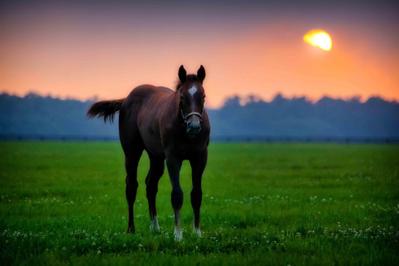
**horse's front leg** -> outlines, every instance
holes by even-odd
[[[192,168],[192,181],[191,202],[194,214],[194,220],[193,229],[195,234],[199,237],[201,237],[200,222],[200,209],[202,201],[202,175],[206,165],[207,161],[207,150],[202,153],[197,155],[190,159],[190,163]]]
[[[175,224],[174,235],[176,241],[181,241],[183,236],[180,221],[180,210],[182,206],[183,202],[183,192],[180,185],[179,176],[180,169],[183,161],[173,156],[166,157],[167,166],[172,186],[171,199],[172,204],[174,211],[175,220]]]

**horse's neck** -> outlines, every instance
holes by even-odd
[[[177,93],[173,93],[167,100],[168,102],[165,106],[166,108],[165,113],[168,117],[168,118],[173,120],[178,123],[180,111],[179,98],[178,94]]]

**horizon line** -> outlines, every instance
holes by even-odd
[[[285,93],[281,92],[276,92],[273,96],[267,99],[256,94],[251,93],[244,95],[233,94],[225,97],[220,106],[212,107],[207,108],[213,109],[217,109],[223,107],[227,101],[234,98],[238,98],[240,105],[243,106],[247,105],[249,103],[258,102],[269,103],[273,102],[277,98],[281,98],[287,100],[305,99],[308,103],[314,104],[321,101],[323,99],[327,98],[335,100],[339,100],[347,102],[352,101],[356,101],[361,103],[365,103],[369,100],[373,98],[378,98],[391,103],[399,103],[399,99],[393,98],[391,99],[377,94],[373,94],[369,96],[365,97],[360,96],[355,94],[351,96],[346,97],[336,96],[325,94],[319,97],[315,98],[311,97],[307,95],[298,95],[288,96],[283,94]],[[96,95],[86,98],[81,98],[74,96],[63,96],[55,95],[50,93],[46,94],[41,93],[34,90],[27,91],[26,93],[21,94],[9,92],[4,90],[0,90],[0,95],[5,95],[12,96],[20,98],[25,98],[28,96],[38,96],[44,98],[48,98],[62,100],[74,100],[82,102],[87,102],[105,100],[110,100],[107,98],[102,98]]]

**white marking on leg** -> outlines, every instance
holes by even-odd
[[[158,221],[157,216],[153,216],[155,217],[151,220],[150,226],[150,230],[153,232],[160,232],[160,227]]]
[[[174,236],[176,241],[181,241],[183,238],[183,233],[182,229],[178,226],[175,226],[174,231]]]
[[[199,227],[198,228],[193,225],[193,232],[196,236],[200,238],[202,235],[201,231]]]
[[[175,210],[175,220],[174,235],[175,241],[181,241],[183,238],[183,234],[182,230],[180,226],[180,212],[179,210]]]
[[[193,97],[194,95],[197,91],[197,88],[194,84],[188,91],[191,96]]]

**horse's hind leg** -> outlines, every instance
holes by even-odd
[[[159,232],[160,230],[157,218],[156,201],[156,195],[158,191],[158,183],[163,173],[164,169],[164,158],[157,158],[150,156],[150,168],[148,174],[146,178],[146,193],[148,201],[149,207],[149,211],[151,222],[150,227],[151,231]]]
[[[126,188],[125,192],[128,205],[128,227],[127,232],[131,233],[135,232],[134,219],[134,202],[135,202],[138,185],[137,178],[137,169],[140,158],[144,149],[144,145],[139,132],[136,121],[136,116],[139,106],[122,107],[119,116],[119,132],[121,144],[125,155],[126,181]]]
[[[134,212],[133,208],[136,197],[137,190],[138,186],[137,177],[137,171],[138,163],[140,159],[143,149],[140,145],[139,147],[135,147],[135,149],[125,154],[125,166],[127,175],[126,178],[126,188],[125,192],[128,205],[128,226],[127,233],[135,233],[134,216]]]

